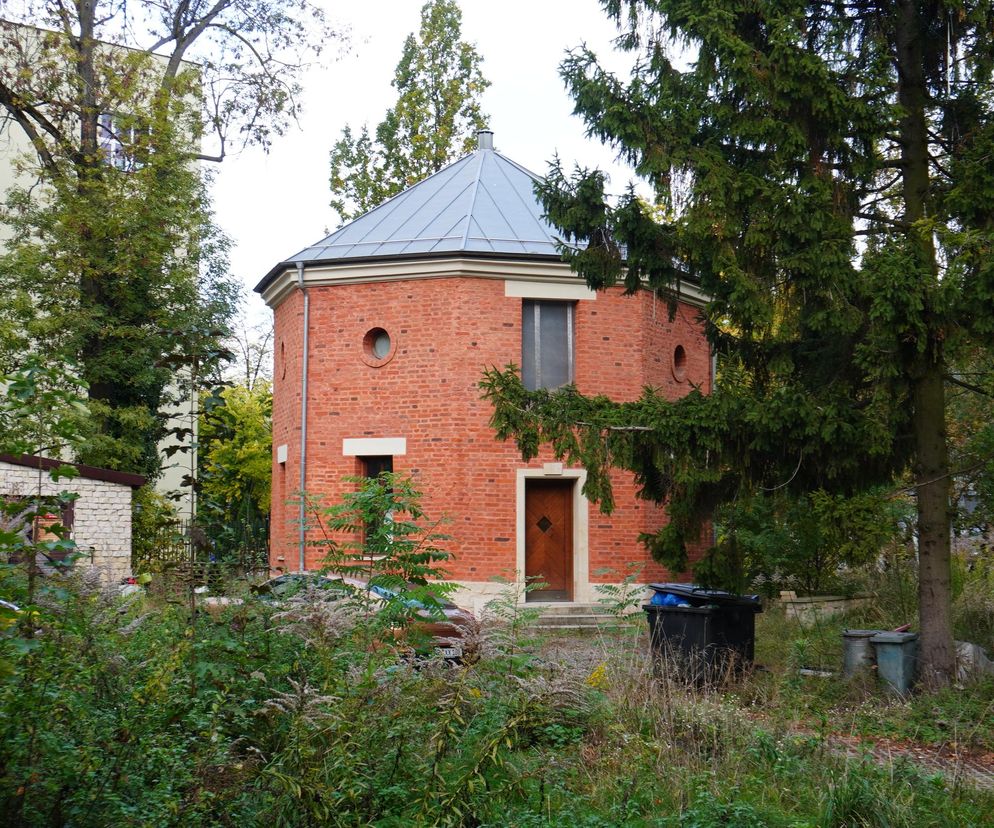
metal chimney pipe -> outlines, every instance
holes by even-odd
[[[493,150],[493,131],[489,129],[482,129],[477,132],[478,146],[478,150]]]

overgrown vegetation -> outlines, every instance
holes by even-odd
[[[846,497],[819,489],[807,495],[791,495],[783,492],[757,493],[719,507],[715,514],[716,540],[714,547],[694,565],[696,579],[705,584],[719,584],[742,592],[759,588],[772,597],[781,589],[793,589],[812,594],[847,590],[843,572],[875,561],[886,546],[904,540],[911,524],[913,508],[907,498],[894,496],[890,490],[880,489]]]
[[[700,693],[653,677],[642,642],[625,635],[528,647],[493,618],[509,608],[496,607],[482,637],[479,662],[455,666],[433,659],[411,662],[386,633],[373,642],[338,603],[306,591],[277,606],[249,601],[191,619],[183,608],[159,605],[141,596],[118,598],[84,575],[48,583],[31,622],[37,634],[28,640],[7,626],[0,635],[0,820],[9,825],[251,825],[680,826],[983,826],[994,803],[989,795],[946,785],[906,764],[885,768],[834,751],[827,729],[804,726],[818,714],[790,717],[785,711],[819,703],[819,695],[776,666],[725,695]],[[18,574],[0,572],[2,594],[17,599],[24,591]],[[763,714],[748,693],[761,693],[783,716]],[[886,732],[886,719],[858,720],[858,730]],[[777,622],[760,630],[760,642],[782,638]],[[895,720],[907,705],[881,708]]]
[[[23,567],[0,566],[0,595],[18,607],[0,614],[0,819],[8,825],[347,826],[372,825],[533,826],[825,826],[981,826],[988,822],[994,795],[951,783],[907,761],[881,765],[868,754],[846,755],[866,735],[984,752],[994,749],[994,683],[893,701],[869,682],[800,675],[799,667],[838,668],[840,631],[845,624],[892,626],[905,619],[902,595],[916,580],[908,558],[895,555],[886,570],[863,570],[883,599],[877,609],[806,630],[789,623],[774,609],[759,617],[756,670],[712,692],[680,684],[649,658],[641,617],[617,632],[547,641],[537,636],[515,583],[483,611],[480,628],[468,632],[476,658],[459,664],[423,655],[401,631],[447,589],[437,581],[447,558],[442,537],[420,509],[418,492],[407,478],[383,474],[320,513],[329,568],[357,577],[344,589],[306,588],[277,601],[252,598],[221,605],[171,605],[139,593],[122,597],[89,570],[42,580],[31,600]],[[622,615],[634,605],[639,572],[631,567],[619,586],[602,591],[606,607]],[[988,574],[964,563],[956,576],[959,599],[987,589]],[[373,600],[363,582],[392,594]]]

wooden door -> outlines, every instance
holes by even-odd
[[[529,593],[526,600],[547,601],[571,601],[573,593],[573,530],[572,507],[574,480],[526,480],[525,499],[525,575],[536,578],[547,586]]]

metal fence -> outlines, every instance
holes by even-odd
[[[188,520],[182,520],[160,527],[151,543],[145,544],[143,552],[133,555],[132,568],[136,574],[148,572],[154,573],[176,568],[179,564],[199,567],[210,565],[235,573],[248,575],[269,570],[268,524],[262,523],[257,526],[235,527],[226,527],[224,542],[218,542],[201,526]]]

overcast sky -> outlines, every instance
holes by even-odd
[[[252,316],[263,316],[264,303],[250,290],[272,266],[323,237],[338,224],[329,206],[328,153],[345,125],[376,124],[396,97],[391,83],[405,37],[419,28],[422,0],[368,0],[362,3],[322,0],[334,18],[352,29],[350,50],[325,68],[312,71],[304,78],[304,112],[299,126],[275,141],[268,156],[255,148],[225,160],[218,169],[214,193],[218,221],[233,239],[232,265],[234,273],[247,285]],[[628,63],[627,57],[614,54],[610,43],[616,32],[595,0],[461,0],[464,39],[474,43],[483,57],[483,73],[493,83],[484,95],[484,107],[495,135],[495,149],[541,175],[556,151],[566,163],[600,167],[612,174],[611,191],[622,192],[631,174],[613,163],[613,152],[586,138],[581,120],[571,114],[572,105],[557,71],[566,50],[586,42],[608,66],[622,70]]]

